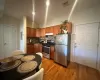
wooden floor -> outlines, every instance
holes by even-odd
[[[66,68],[55,63],[54,62],[53,60],[48,60],[50,59],[43,58],[42,62],[43,62],[42,68],[43,66],[44,70],[44,80],[100,80],[100,73],[96,70],[82,65],[74,63],[70,63],[68,67]]]

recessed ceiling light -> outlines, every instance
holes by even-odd
[[[35,15],[35,12],[32,12],[33,15]]]
[[[49,6],[50,5],[50,1],[48,0],[46,0],[46,6]]]

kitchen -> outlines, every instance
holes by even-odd
[[[35,58],[37,58],[32,60],[38,61],[36,62],[39,64],[35,64],[40,67],[36,70],[43,68],[44,70],[43,80],[67,80],[65,79],[72,80],[100,80],[100,0],[48,0],[20,0],[22,1],[16,0],[1,0],[0,5],[0,60],[7,57],[12,56],[12,52],[18,50],[20,50],[25,53],[24,56],[31,55],[33,55],[28,57]],[[42,55],[41,57],[36,54],[38,53]],[[19,56],[23,58],[23,55]],[[24,61],[21,58],[22,62]],[[2,64],[0,61],[0,65]],[[11,79],[12,75],[10,75]],[[19,76],[15,76],[15,78],[17,77]],[[27,68],[30,67],[29,65]],[[66,24],[63,23],[65,22]]]
[[[55,45],[55,41],[54,37],[55,37],[57,33],[58,35],[61,31],[60,30],[60,25],[55,25],[57,26],[53,26],[45,28],[40,28],[36,29],[28,27],[27,28],[27,43],[28,41],[27,46],[27,53],[31,53],[42,52],[43,50],[43,46],[49,46],[50,48],[50,53],[48,49],[48,51],[50,55],[50,58],[53,59],[54,59],[54,55],[55,51],[54,53],[55,47],[54,49]],[[72,23],[67,23],[66,27],[67,27],[68,34],[71,34],[72,28]]]

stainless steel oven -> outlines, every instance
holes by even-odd
[[[43,46],[42,48],[43,56],[49,59],[50,59],[50,46]]]

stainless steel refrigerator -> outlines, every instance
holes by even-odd
[[[69,34],[59,34],[61,35],[56,35],[55,40],[55,48],[54,61],[62,65],[67,67],[68,64],[70,59],[70,38],[71,38]]]

